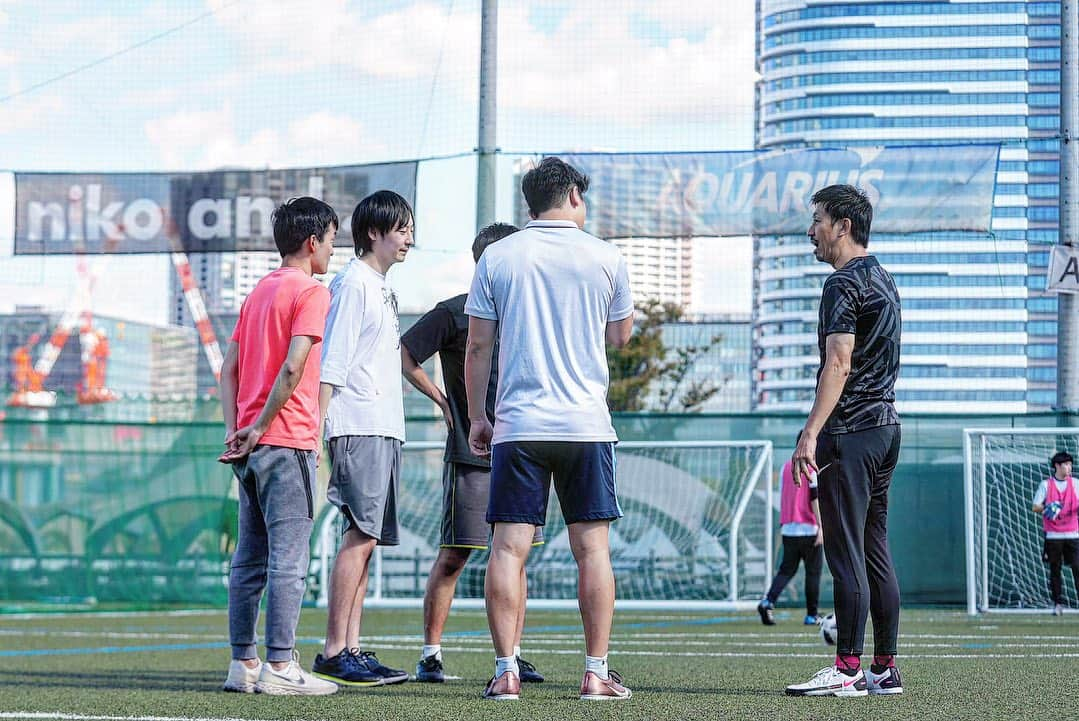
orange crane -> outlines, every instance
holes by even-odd
[[[84,255],[79,255],[76,266],[79,282],[67,308],[46,343],[36,363],[31,365],[33,347],[40,341],[37,333],[26,344],[17,348],[11,355],[16,377],[16,391],[8,400],[9,406],[52,407],[56,402],[56,393],[44,390],[43,385],[80,317],[83,321],[80,330],[83,373],[82,383],[77,393],[78,402],[82,404],[108,402],[116,399],[117,395],[105,387],[106,371],[110,351],[107,336],[102,329],[93,327],[90,307],[94,282],[107,265],[108,255],[99,256],[92,267],[88,268]],[[191,271],[189,259],[180,242],[177,228],[167,213],[164,219],[167,236],[172,247],[171,260],[180,280],[185,299],[193,317],[203,350],[215,379],[220,380],[223,356],[208,316],[201,292]],[[107,238],[106,253],[115,249],[122,237],[122,227],[116,237]]]

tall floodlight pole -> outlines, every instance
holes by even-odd
[[[1061,117],[1059,227],[1061,243],[1067,246],[1079,246],[1079,0],[1063,0],[1061,4]],[[1059,293],[1058,300],[1057,408],[1061,412],[1079,413],[1079,295],[1072,293]]]
[[[497,0],[482,0],[479,88],[476,206],[476,231],[495,221],[496,210],[497,106]]]

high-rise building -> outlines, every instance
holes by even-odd
[[[1056,355],[1056,298],[1043,292],[1049,245],[1057,241],[1059,180],[1060,3],[951,0],[852,2],[848,0],[758,0],[756,142],[759,149],[893,145],[926,146],[980,142],[1001,142],[991,233],[872,234],[870,250],[895,277],[904,306],[903,365],[896,393],[901,409],[924,412],[1022,412],[1048,409],[1055,401]],[[754,249],[754,407],[762,410],[805,409],[813,398],[817,361],[816,315],[821,285],[831,269],[814,261],[808,239],[803,236],[757,236]]]
[[[620,238],[612,241],[620,249],[627,266],[630,283],[635,298],[641,300],[657,300],[663,303],[671,303],[687,309],[693,301],[693,267],[692,260],[693,238]]]
[[[639,302],[654,300],[664,303],[671,303],[690,311],[694,298],[693,237],[677,237],[674,228],[659,227],[656,235],[671,234],[664,237],[646,237],[604,238],[618,246],[627,264],[628,276],[635,300]],[[594,196],[586,196],[590,214],[611,213],[634,216],[648,213],[648,207],[634,200],[640,196],[656,192],[657,176],[649,176],[636,171],[630,166],[613,163],[601,172],[590,177],[593,186],[604,186],[609,189],[605,196],[613,207],[602,207]],[[514,216],[519,227],[524,227],[530,219],[526,202],[520,190],[522,176],[533,167],[533,160],[517,161],[514,171],[513,187],[518,189],[514,196]],[[641,226],[656,227],[642,220]]]
[[[645,405],[650,410],[677,412],[683,409],[682,401],[686,396],[705,389],[715,389],[715,393],[697,407],[696,411],[708,413],[744,413],[750,411],[750,317],[748,313],[709,314],[689,315],[678,321],[665,323],[662,329],[663,342],[669,350],[668,360],[677,360],[680,351],[689,351],[695,358],[665,407],[661,392],[670,388],[653,388]]]

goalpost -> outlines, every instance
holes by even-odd
[[[1048,461],[1056,451],[1065,450],[1079,455],[1079,428],[1052,428],[964,429],[967,599],[968,613],[993,612],[1028,612],[1050,609],[1052,605],[1049,595],[1047,565],[1042,561],[1043,535],[1041,518],[1032,512],[1032,500],[1038,485],[1053,473]],[[1074,589],[1065,570],[1064,592],[1071,605],[1077,604]]]
[[[772,442],[761,441],[620,442],[616,447],[616,484],[624,517],[611,526],[611,555],[616,579],[619,608],[700,610],[751,609],[757,604],[772,577]],[[405,445],[398,507],[401,545],[375,549],[366,602],[374,607],[420,607],[428,572],[438,550],[441,518],[443,442],[410,442]],[[559,507],[552,490],[544,545],[533,548],[528,564],[530,608],[576,608],[577,572]],[[317,518],[309,579],[319,606],[328,600],[328,579],[340,537],[340,515],[331,504]],[[455,608],[482,608],[486,551],[475,551],[458,583]]]

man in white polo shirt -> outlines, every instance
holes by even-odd
[[[579,602],[584,627],[586,660],[579,698],[586,700],[625,699],[631,692],[606,665],[615,589],[608,542],[609,523],[622,515],[616,496],[614,472],[614,432],[605,398],[609,381],[605,342],[622,347],[632,333],[633,307],[626,265],[616,246],[584,233],[588,179],[571,166],[551,156],[525,175],[521,187],[533,219],[525,229],[493,245],[480,257],[465,310],[470,317],[465,369],[472,452],[493,458],[487,520],[494,528],[485,586],[487,612],[496,654],[496,672],[483,694],[487,699],[514,700],[519,697],[520,675],[513,652],[516,623],[524,600],[519,581],[537,526],[544,525],[552,476],[567,527],[571,549],[579,568]],[[485,399],[496,335],[499,343],[499,369],[494,428],[485,413]]]

